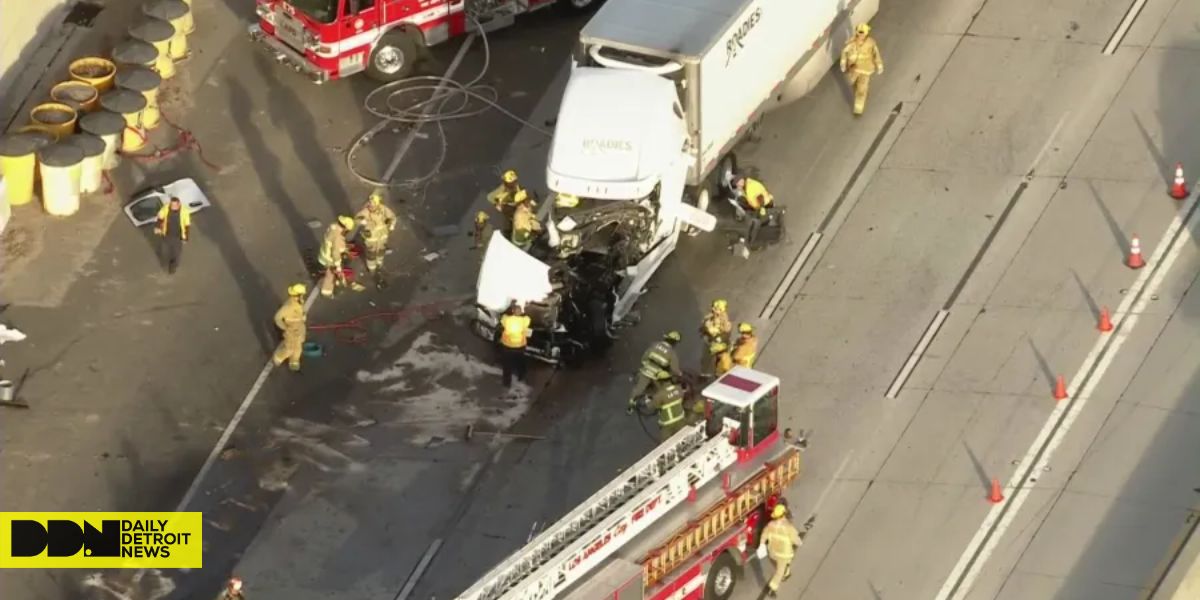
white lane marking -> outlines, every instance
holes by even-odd
[[[1103,49],[1101,54],[1108,55],[1112,55],[1127,34],[1133,23],[1140,13],[1146,3],[1146,0],[1135,0]]]
[[[199,489],[205,477],[212,467],[232,435],[261,390],[267,379],[275,367],[272,359],[268,358],[263,368],[233,417],[226,427],[177,507],[176,512],[183,512]],[[455,58],[442,77],[448,79],[453,76],[474,37],[473,33],[463,44]],[[420,127],[414,127],[409,132],[393,160],[393,165],[398,165],[400,160],[410,147]],[[305,310],[308,311],[314,303],[320,288],[315,284],[305,303]],[[438,89],[442,89],[443,82]],[[385,176],[385,181],[390,178]]]
[[[760,314],[758,319],[768,319],[776,309],[813,252],[823,235],[821,232],[813,232],[809,237],[804,246],[779,284],[766,306]]]
[[[442,538],[435,539],[426,551],[398,594],[395,596],[395,600],[406,600],[412,593],[420,579],[439,550],[443,542]]]
[[[841,480],[841,475],[850,462],[854,454],[854,450],[852,448],[842,460],[839,466],[835,471],[829,482],[822,491],[813,507],[811,514],[814,516],[819,513],[820,508],[823,504],[834,486]]]
[[[412,127],[401,143],[387,168],[381,178],[382,182],[389,183],[401,161],[417,138],[420,130],[426,121],[418,120]],[[461,63],[477,35],[471,32],[466,38],[446,71],[441,77],[429,98],[436,98],[445,91],[448,82]],[[444,102],[431,103],[422,109],[422,115],[427,117],[433,114]]]
[[[895,399],[908,379],[949,314],[948,310],[942,309],[937,312],[902,368],[887,391],[885,397],[889,399]]]
[[[1192,237],[1188,231],[1176,237],[1184,226],[1193,222],[1197,214],[1191,211],[1197,199],[1193,196],[1174,219],[1159,242],[1150,261],[1151,269],[1143,270],[1112,317],[1115,333],[1102,333],[1072,379],[1067,391],[1071,400],[1058,402],[1039,433],[1017,466],[1005,489],[1012,492],[1005,501],[992,507],[937,595],[937,600],[947,600],[952,597],[964,597],[970,590],[979,573],[1028,498],[1031,486],[1024,485],[1028,473],[1038,473],[1046,466],[1086,404],[1090,396],[1137,323],[1138,317],[1164,280],[1170,268]]]

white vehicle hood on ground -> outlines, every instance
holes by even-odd
[[[518,248],[510,242],[499,232],[495,231],[490,238],[480,270],[477,286],[477,304],[496,312],[505,311],[513,300],[522,303],[544,300],[552,291],[548,275],[550,267]]]

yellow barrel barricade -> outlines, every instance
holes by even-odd
[[[77,114],[92,112],[98,105],[99,92],[91,84],[74,80],[57,83],[51,90],[50,96],[54,102],[64,104],[73,108]]]
[[[85,133],[100,138],[104,144],[104,150],[102,156],[101,163],[103,170],[111,170],[119,164],[119,158],[117,153],[122,135],[126,125],[125,120],[120,114],[103,109],[87,115],[80,119],[80,130]]]
[[[36,164],[37,137],[28,133],[16,133],[0,137],[0,176],[4,177],[8,202],[13,206],[28,204],[33,199]]]
[[[30,113],[30,118],[33,124],[53,134],[60,140],[74,133],[77,120],[77,112],[69,105],[58,103],[46,103],[34,107]]]
[[[124,89],[140,93],[146,98],[146,106],[142,113],[141,123],[145,129],[152,130],[160,124],[161,116],[158,101],[159,86],[163,83],[161,76],[152,70],[142,67],[128,66],[119,70],[116,78],[116,82],[119,89]]]
[[[147,144],[146,134],[141,122],[142,112],[146,107],[146,98],[141,94],[127,89],[116,89],[105,94],[100,99],[101,105],[104,109],[121,115],[125,122],[120,149],[123,152],[133,152],[139,150]]]
[[[144,15],[170,22],[176,29],[177,35],[188,35],[194,32],[194,26],[193,17],[189,5],[182,0],[150,0],[143,5],[142,10]]]
[[[103,160],[106,147],[105,143],[101,138],[91,134],[84,133],[70,137],[67,142],[80,148],[83,153],[83,159],[81,163],[80,184],[80,194],[90,194],[98,192],[103,188]]]
[[[170,23],[162,20],[148,17],[143,17],[140,21],[129,28],[128,33],[133,38],[153,45],[158,52],[155,70],[165,79],[171,79],[175,74],[175,67],[170,55],[170,44],[175,35],[175,30]]]
[[[47,213],[54,216],[71,216],[78,211],[80,204],[80,180],[84,154],[82,149],[67,140],[42,148],[37,153],[42,183],[42,198],[43,206]]]
[[[60,139],[55,133],[51,132],[40,126],[35,125],[31,125],[19,129],[18,133],[28,134],[33,137],[35,145],[35,151],[55,143]],[[34,174],[35,186],[36,189],[36,183],[40,181],[40,173],[35,166]]]
[[[159,54],[154,45],[137,39],[127,39],[114,47],[112,54],[113,60],[118,69],[128,65],[140,66],[152,69],[157,69]]]
[[[113,88],[113,80],[116,70],[115,65],[109,60],[98,57],[87,57],[73,61],[69,66],[69,74],[72,79],[86,83],[95,88],[101,94]]]

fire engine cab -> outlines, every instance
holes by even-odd
[[[463,592],[457,600],[701,600],[725,600],[731,597],[747,560],[760,555],[759,538],[770,512],[786,488],[800,475],[802,442],[793,442],[778,432],[779,378],[745,367],[736,367],[705,388],[706,420],[681,430]]]
[[[363,71],[379,81],[395,81],[411,75],[419,57],[425,49],[464,33],[473,27],[471,17],[478,21],[484,32],[511,26],[517,15],[548,7],[559,0],[256,0],[257,23],[249,28],[250,37],[264,46],[278,62],[288,65],[317,83],[343,78]],[[583,10],[603,0],[561,0],[571,9]]]

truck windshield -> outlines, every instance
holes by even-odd
[[[335,21],[337,17],[339,0],[289,0],[289,4],[311,18],[321,23],[331,23]]]

